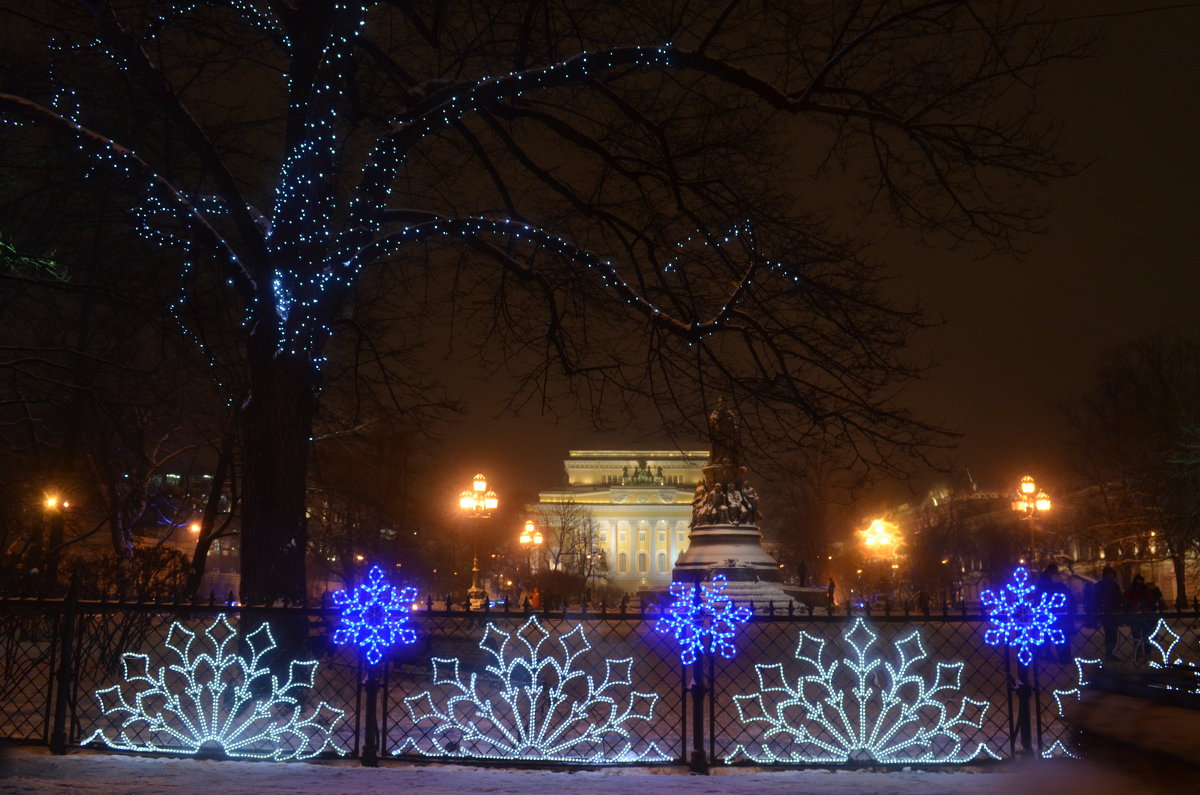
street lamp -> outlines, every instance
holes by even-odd
[[[1017,499],[1012,503],[1013,510],[1023,514],[1029,526],[1029,561],[1032,566],[1036,561],[1035,517],[1039,514],[1051,510],[1052,505],[1051,500],[1045,491],[1039,489],[1033,477],[1025,474],[1019,482]]]
[[[482,474],[475,474],[471,488],[460,493],[459,506],[465,515],[473,519],[483,519],[491,516],[491,512],[498,507],[498,498],[495,492],[488,488],[486,477]],[[470,608],[481,608],[487,601],[487,592],[478,585],[477,536],[479,531],[476,529],[473,544],[473,560],[471,585],[467,592]]]
[[[533,569],[531,561],[541,547],[545,540],[542,532],[537,528],[531,519],[527,519],[524,524],[519,540],[522,549],[526,550],[527,572],[530,580],[532,579]]]
[[[900,539],[897,526],[882,519],[874,519],[862,533],[864,546],[868,547],[868,552],[876,552],[881,555],[886,555],[898,545]]]

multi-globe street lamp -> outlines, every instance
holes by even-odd
[[[1045,491],[1039,489],[1033,477],[1025,474],[1021,479],[1018,486],[1018,497],[1012,504],[1013,510],[1023,515],[1024,519],[1028,524],[1029,540],[1029,550],[1028,557],[1029,565],[1034,566],[1037,561],[1036,546],[1035,521],[1038,515],[1051,510],[1052,505],[1051,500]]]
[[[473,479],[472,488],[461,492],[459,499],[460,510],[471,519],[479,520],[489,518],[498,505],[498,498],[495,492],[488,488],[486,477],[482,474],[476,474]],[[488,599],[487,591],[478,585],[479,572],[477,554],[478,527],[473,532],[473,560],[471,585],[467,592],[470,608],[482,608]]]
[[[522,531],[518,539],[522,549],[526,550],[526,565],[527,581],[532,581],[533,567],[531,562],[539,552],[544,541],[544,535],[535,525],[533,521],[530,519],[525,521]]]
[[[899,564],[896,560],[898,547],[902,541],[898,526],[883,519],[873,519],[865,530],[860,531],[866,562],[871,560],[884,561],[890,564],[890,589],[892,598],[897,595],[899,571]],[[878,572],[878,569],[872,566],[873,571]]]

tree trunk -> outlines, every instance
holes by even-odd
[[[189,566],[188,576],[184,588],[184,595],[188,598],[195,598],[206,570],[207,555],[219,530],[216,526],[217,519],[220,514],[220,505],[226,482],[230,476],[235,438],[235,423],[231,423],[224,435],[202,517],[199,535]],[[233,493],[231,495],[230,513],[234,512],[236,508],[232,501]],[[228,520],[223,524],[228,525]]]
[[[316,371],[304,357],[276,353],[273,342],[255,338],[250,351],[250,395],[242,410],[243,454],[241,545],[241,602],[257,605],[282,599],[292,603],[301,603],[306,596],[305,559],[307,545],[306,478],[315,401]]]
[[[1174,570],[1176,585],[1176,603],[1177,607],[1186,608],[1187,604],[1187,600],[1185,574],[1185,557],[1183,552],[1172,552],[1171,557]]]

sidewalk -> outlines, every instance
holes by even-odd
[[[802,770],[765,771],[755,768],[717,768],[711,776],[692,776],[681,768],[613,768],[572,772],[537,769],[487,768],[441,764],[417,765],[384,761],[379,769],[367,769],[350,760],[321,763],[237,762],[105,754],[83,749],[59,758],[38,747],[16,747],[0,755],[0,793],[176,793],[230,795],[245,793],[384,793],[409,792],[421,795],[462,795],[475,792],[490,795],[617,795],[628,792],[640,795],[726,795],[737,792],[758,795],[795,795],[802,792],[835,795],[975,795],[979,794],[1060,795],[1077,792],[1092,795],[1131,795],[1135,793],[1200,793],[1192,779],[1157,777],[1158,781],[1091,762],[1063,760],[941,769],[932,771]]]

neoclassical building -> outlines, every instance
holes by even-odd
[[[609,581],[616,587],[632,593],[640,589],[670,584],[673,562],[687,547],[695,486],[703,479],[702,468],[707,462],[709,451],[572,450],[564,463],[567,479],[566,487],[539,492],[539,504],[572,501],[589,509],[598,526],[597,546],[605,552]]]

